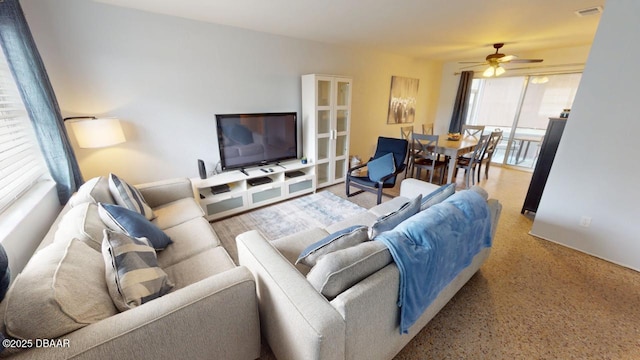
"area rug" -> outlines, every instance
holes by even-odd
[[[324,227],[341,221],[353,215],[366,211],[366,209],[336,195],[328,191],[323,191],[317,193],[297,198],[218,221],[212,222],[212,226],[227,251],[237,264],[237,249],[235,245],[235,236],[250,230],[258,230],[270,241],[314,227]]]

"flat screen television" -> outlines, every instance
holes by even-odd
[[[216,114],[216,122],[219,150],[222,170],[236,169],[279,162],[284,160],[297,158],[297,112],[283,112],[281,113],[222,114]]]

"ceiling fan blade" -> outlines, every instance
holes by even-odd
[[[487,61],[482,62],[478,61],[460,61],[457,63],[462,64],[485,64],[486,62]]]
[[[510,61],[512,63],[538,63],[543,62],[543,59],[515,59]]]
[[[510,62],[517,59],[517,56],[513,55],[506,55],[496,60],[499,62]]]
[[[471,65],[461,67],[460,69],[466,69],[479,66],[485,66],[489,64],[485,62],[483,63],[478,63]]]

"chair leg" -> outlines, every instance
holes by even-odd
[[[383,188],[381,187],[378,188],[377,197],[377,205],[379,205],[381,203],[382,193]]]
[[[483,162],[478,163],[477,176],[477,182],[480,183],[481,179],[480,180],[481,175],[481,171],[482,163]]]

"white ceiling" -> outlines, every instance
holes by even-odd
[[[591,44],[601,15],[578,17],[574,12],[581,9],[604,5],[605,0],[363,0],[132,0],[93,0],[103,3],[285,36],[347,46],[356,46],[415,57],[442,61],[483,60],[486,55],[494,51],[491,44],[501,42],[506,44],[501,53],[516,55],[530,51],[586,45]]]

